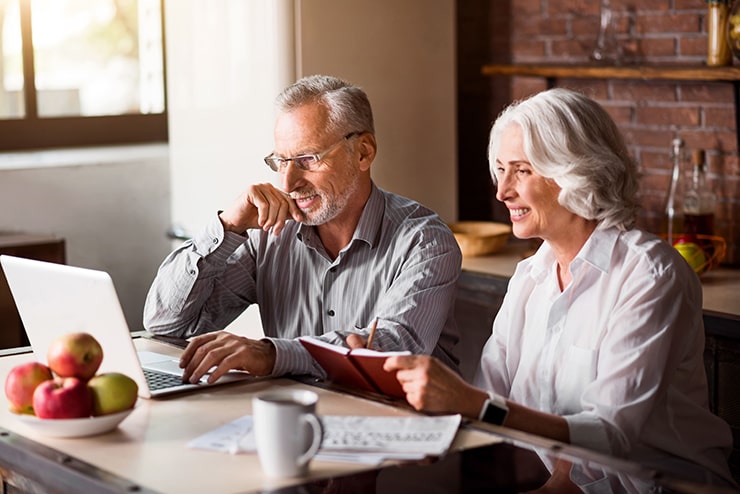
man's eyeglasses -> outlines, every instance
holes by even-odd
[[[303,171],[314,171],[318,169],[320,163],[325,157],[346,140],[363,133],[355,131],[347,134],[341,139],[323,152],[316,154],[310,154],[300,155],[288,158],[282,158],[271,155],[264,158],[265,163],[274,171],[277,172],[284,168],[288,161],[292,161],[296,168]]]

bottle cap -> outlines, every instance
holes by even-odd
[[[692,163],[701,165],[704,163],[705,159],[705,150],[703,149],[694,149],[692,152]]]

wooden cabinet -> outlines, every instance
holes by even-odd
[[[502,304],[508,284],[508,278],[500,276],[481,273],[476,273],[464,270],[459,276],[455,309],[455,315],[460,335],[460,341],[458,345],[458,355],[460,359],[460,372],[465,379],[471,382],[477,369],[483,347],[491,333],[493,321]]]
[[[3,254],[58,263],[66,263],[65,240],[54,236],[16,233],[0,233],[0,254]],[[28,340],[4,274],[0,269],[0,348],[11,348],[28,345]]]
[[[730,460],[730,466],[736,479],[740,482],[740,393],[737,383],[740,378],[740,316],[705,311],[704,318],[706,337],[706,343],[704,357],[709,387],[709,404],[713,411],[729,423],[731,429],[734,445]]]

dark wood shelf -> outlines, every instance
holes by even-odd
[[[710,67],[699,65],[627,65],[621,66],[586,64],[564,64],[520,63],[518,64],[491,64],[482,66],[482,74],[488,76],[520,76],[550,78],[576,78],[621,79],[666,80],[693,81],[710,81],[725,82],[740,81],[740,68],[731,66],[717,67]]]

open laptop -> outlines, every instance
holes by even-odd
[[[111,277],[106,272],[60,264],[5,255],[0,255],[0,261],[36,359],[45,364],[47,350],[53,340],[64,334],[74,332],[86,332],[92,334],[101,344],[104,354],[98,373],[115,371],[126,374],[138,383],[140,397],[151,398],[254,377],[246,373],[235,371],[229,373],[210,385],[205,382],[206,376],[197,384],[184,383],[177,359],[164,354],[146,351],[137,352]]]

